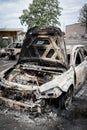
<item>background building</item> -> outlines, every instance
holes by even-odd
[[[2,37],[11,37],[13,41],[17,40],[18,39],[18,35],[22,32],[23,32],[23,29],[19,28],[15,29],[11,28],[0,28],[0,39],[2,39]]]
[[[80,23],[74,23],[76,24],[67,25],[66,28],[66,34],[65,38],[66,42],[71,43],[75,42],[73,43],[77,42],[75,43],[85,42],[86,41],[87,43],[87,37],[85,33],[85,26],[84,26]]]

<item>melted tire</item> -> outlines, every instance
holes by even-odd
[[[61,110],[65,110],[63,109],[67,110],[70,110],[71,108],[73,95],[73,89],[70,87],[67,93],[63,93],[60,98],[59,101],[59,109]]]

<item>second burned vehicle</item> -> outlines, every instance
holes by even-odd
[[[21,50],[22,46],[22,43],[18,41],[17,41],[13,43],[8,45],[5,49],[6,53],[6,57],[9,59],[14,59],[18,60]]]
[[[69,109],[72,99],[73,94],[77,91],[77,77],[74,66],[69,66],[68,63],[67,58],[66,49],[61,30],[59,28],[53,27],[36,27],[29,29],[26,34],[26,35],[21,52],[19,59],[16,65],[15,65],[1,73],[0,80],[0,101],[1,105],[3,103],[10,106],[10,107],[14,107],[17,109],[23,109],[23,108],[31,111],[35,111],[41,112],[42,109],[49,101],[56,100],[56,103],[58,103],[58,107],[66,109]]]

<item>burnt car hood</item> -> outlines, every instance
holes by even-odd
[[[54,91],[58,93],[57,91],[59,91],[59,96],[64,90],[64,88],[60,86],[64,86],[63,85],[61,79],[61,74],[67,69],[63,68],[58,68],[58,69],[54,67],[46,67],[34,65],[31,64],[31,65],[27,63],[28,64],[24,63],[26,64],[22,64],[20,65],[18,64],[6,70],[1,73],[0,81],[0,85],[5,87],[6,88],[20,91],[27,92],[31,93],[35,91],[38,91],[39,94],[49,91],[49,93],[50,93],[49,89],[50,90],[54,89],[53,90],[52,92],[54,93]],[[37,98],[42,98],[42,96],[37,94]],[[48,97],[45,94],[46,98]],[[44,95],[43,97],[45,98]],[[60,84],[61,82],[61,85]]]

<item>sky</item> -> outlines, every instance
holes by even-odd
[[[27,9],[30,3],[32,3],[33,0],[0,0],[0,28],[23,28],[24,32],[25,31],[27,30],[26,26],[21,25],[19,18],[22,14],[23,9]],[[65,30],[65,26],[71,24],[77,23],[78,22],[79,12],[83,5],[87,3],[87,0],[59,0],[60,4],[60,7],[64,8],[63,9],[60,17],[59,19],[61,24],[60,28],[61,26],[62,30]]]

